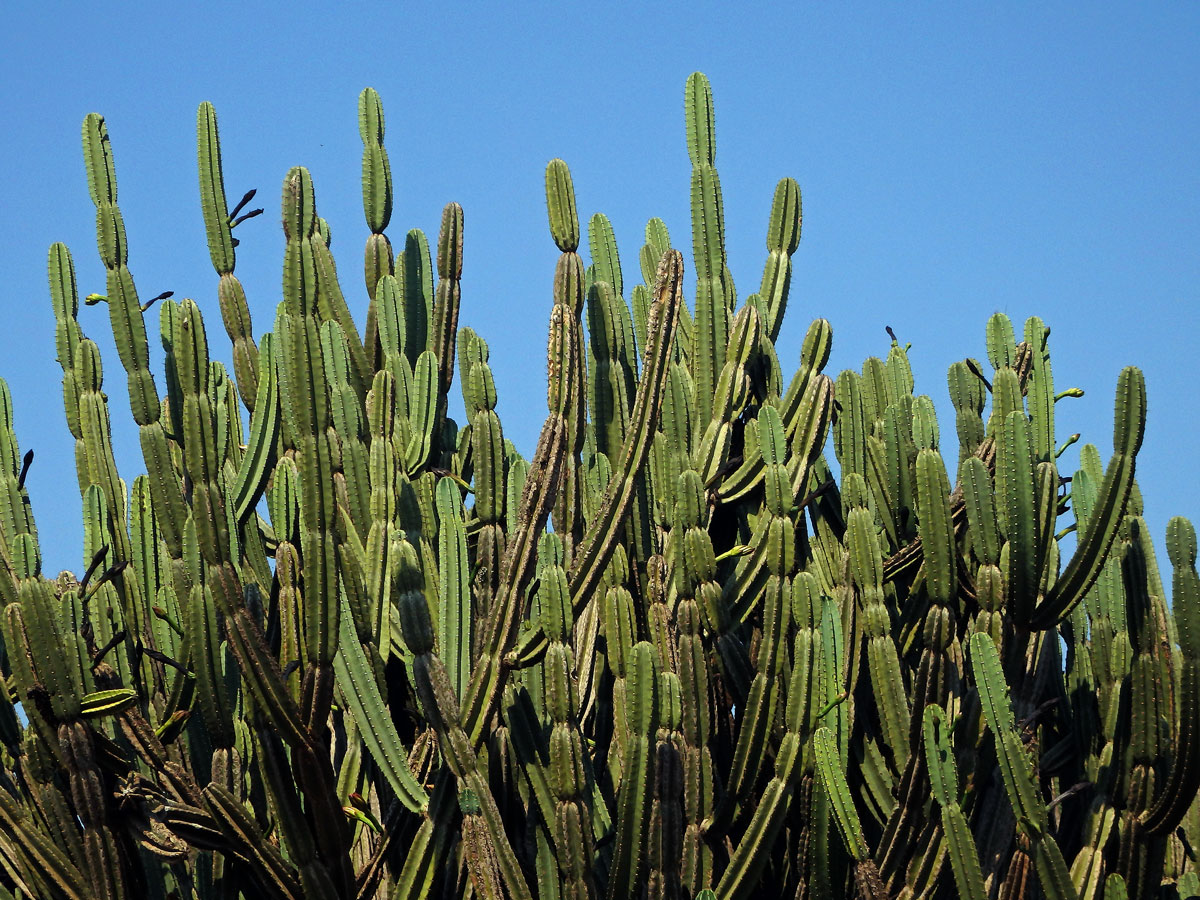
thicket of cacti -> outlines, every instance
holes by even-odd
[[[107,287],[87,300],[107,305],[147,470],[127,485],[115,464],[100,355],[83,330],[71,254],[59,243],[50,248],[50,284],[85,526],[85,575],[44,577],[6,388],[0,389],[0,598],[4,604],[0,740],[0,897],[565,897],[929,897],[1183,897],[1197,894],[1200,620],[1195,531],[1183,518],[1168,527],[1174,603],[1169,607],[1133,477],[1146,414],[1142,374],[1126,368],[1117,385],[1111,458],[1087,444],[1070,479],[1059,474],[1054,389],[1044,323],[1030,318],[1019,342],[1002,314],[987,322],[985,362],[965,358],[948,373],[958,451],[946,456],[930,396],[916,395],[904,345],[831,379],[829,323],[813,321],[793,373],[775,352],[802,221],[797,183],[780,181],[771,209],[761,287],[739,301],[726,263],[710,86],[696,73],[685,90],[696,289],[689,308],[682,293],[683,259],[656,218],[647,225],[638,285],[627,286],[608,219],[591,217],[585,266],[570,173],[557,159],[545,171],[550,233],[561,254],[552,280],[546,424],[529,461],[504,436],[486,342],[458,322],[464,211],[447,205],[435,248],[415,229],[394,249],[387,235],[394,199],[379,96],[368,88],[359,99],[365,219],[365,329],[353,321],[306,170],[295,168],[283,180],[284,290],[272,330],[256,340],[235,266],[239,212],[227,207],[214,109],[203,103],[197,120],[201,202],[234,371],[211,359],[199,305],[156,297],[166,372],[151,376],[145,304],[134,289],[105,120],[88,115],[82,139]],[[456,369],[467,421],[446,416]]]

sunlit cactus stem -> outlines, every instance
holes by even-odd
[[[212,104],[205,102],[200,105],[197,116],[197,149],[201,202],[212,263],[219,276],[218,296],[225,327],[233,346],[234,371],[243,402],[252,413],[257,393],[258,351],[253,338],[249,309],[241,283],[234,274],[237,241],[232,237],[232,227],[241,221],[228,212],[222,169],[222,162],[216,114]],[[245,215],[245,219],[263,211],[259,209]],[[242,203],[251,199],[255,191],[250,191]]]
[[[1127,366],[1118,377],[1110,458],[1084,440],[1070,478],[1060,477],[1079,435],[1056,435],[1057,405],[1081,390],[1055,390],[1046,322],[990,316],[979,347],[963,347],[947,377],[958,457],[934,414],[943,395],[919,393],[902,322],[880,323],[879,353],[831,378],[832,326],[816,317],[797,349],[784,327],[802,229],[799,185],[783,177],[771,202],[760,290],[738,305],[727,259],[710,84],[697,72],[686,81],[684,127],[690,164],[695,316],[684,303],[685,266],[661,219],[650,218],[637,256],[642,280],[627,292],[614,224],[593,214],[584,259],[572,175],[558,158],[545,167],[545,203],[556,263],[548,269],[547,416],[529,459],[512,424],[526,398],[499,400],[508,364],[463,320],[464,209],[445,205],[435,245],[410,225],[398,255],[387,238],[395,200],[380,97],[369,87],[357,98],[366,240],[363,286],[344,292],[309,171],[295,166],[283,180],[283,289],[270,330],[255,339],[235,267],[236,229],[259,212],[227,203],[215,111],[205,102],[196,116],[201,213],[229,345],[209,343],[213,300],[135,293],[108,132],[100,115],[84,120],[84,154],[106,286],[81,289],[70,252],[54,243],[47,258],[55,344],[83,527],[80,574],[43,575],[47,534],[35,528],[36,489],[9,385],[0,379],[0,898],[497,898],[709,900],[1046,896],[1047,900],[1189,897],[1200,892],[1194,847],[1200,846],[1200,588],[1192,524],[1173,517],[1165,537],[1172,578],[1160,569],[1135,473],[1149,408],[1142,372]],[[106,304],[146,472],[124,471],[123,417],[107,400],[101,345],[85,336],[90,307]],[[155,305],[159,326],[152,343],[143,314]],[[150,373],[162,345],[161,396]]]

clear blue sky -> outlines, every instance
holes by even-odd
[[[206,315],[213,354],[229,360],[198,204],[194,146],[196,106],[210,99],[219,113],[230,202],[254,186],[268,214],[239,228],[238,273],[247,289],[257,334],[269,328],[280,290],[279,186],[288,166],[304,163],[314,174],[319,211],[330,221],[344,288],[360,320],[365,309],[357,95],[368,84],[383,96],[396,189],[392,239],[414,226],[435,235],[442,205],[458,200],[466,215],[462,319],[489,340],[506,433],[528,455],[544,412],[544,347],[555,249],[547,233],[542,182],[545,162],[561,155],[572,167],[582,218],[603,210],[614,223],[629,284],[634,282],[646,218],[662,216],[679,248],[690,248],[682,95],[687,74],[702,69],[713,83],[730,265],[741,296],[755,290],[763,268],[765,224],[775,181],[791,174],[804,192],[804,226],[780,356],[790,374],[808,321],[822,315],[834,324],[833,373],[887,352],[886,324],[909,343],[919,390],[936,398],[947,438],[952,438],[944,375],[952,360],[983,354],[983,323],[999,309],[1021,324],[1032,313],[1049,323],[1056,384],[1086,388],[1086,398],[1059,404],[1059,435],[1079,431],[1110,453],[1113,388],[1122,365],[1142,365],[1149,388],[1149,426],[1137,471],[1158,542],[1170,515],[1200,516],[1196,358],[1200,319],[1200,3],[1149,4],[788,4],[790,12],[727,4],[551,5],[302,4],[206,3],[172,15],[159,3],[11,5],[0,41],[0,243],[4,267],[0,373],[12,387],[20,446],[38,453],[28,481],[48,572],[82,568],[79,503],[55,357],[44,261],[49,243],[64,240],[75,254],[81,293],[104,290],[80,148],[80,121],[92,110],[108,117],[130,246],[130,265],[143,299],[165,290],[197,299]],[[142,464],[104,309],[83,309],[83,329],[103,347],[121,474],[131,480]]]

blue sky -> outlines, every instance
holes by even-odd
[[[1059,437],[1078,431],[1110,453],[1113,392],[1120,367],[1137,363],[1147,372],[1150,418],[1137,472],[1158,543],[1170,515],[1200,516],[1197,443],[1200,400],[1194,374],[1200,312],[1200,3],[1150,4],[791,4],[784,10],[703,3],[597,7],[513,4],[504,9],[412,3],[385,5],[209,3],[168,15],[163,4],[41,4],[9,9],[0,46],[0,209],[6,327],[0,331],[0,374],[12,387],[18,438],[38,455],[28,480],[48,572],[82,568],[79,503],[55,357],[44,261],[49,243],[64,240],[74,252],[82,293],[104,290],[80,148],[80,122],[91,110],[105,114],[112,139],[134,277],[144,299],[166,290],[195,298],[206,313],[213,355],[229,361],[198,205],[194,144],[196,106],[210,99],[219,114],[229,199],[254,186],[268,214],[239,228],[238,266],[258,333],[268,329],[280,291],[279,185],[292,164],[309,166],[348,297],[360,321],[366,306],[359,265],[367,231],[361,208],[357,95],[368,84],[383,96],[396,189],[392,241],[414,226],[434,236],[443,204],[461,202],[466,223],[462,318],[489,341],[506,434],[528,455],[544,412],[544,349],[555,249],[547,231],[542,183],[545,162],[559,155],[572,167],[581,217],[603,210],[614,223],[628,282],[634,283],[645,221],[660,215],[680,248],[690,248],[682,95],[688,73],[703,70],[713,82],[730,267],[742,297],[757,288],[765,255],[764,234],[773,186],[785,174],[799,180],[805,223],[779,355],[790,374],[808,321],[822,315],[835,327],[831,374],[887,352],[886,324],[911,346],[918,391],[935,397],[947,439],[953,436],[944,376],[951,361],[983,354],[984,323],[998,309],[1020,323],[1034,313],[1049,323],[1056,385],[1085,387],[1085,398],[1059,403]],[[120,471],[129,480],[143,468],[104,309],[83,309],[83,330],[103,347]]]

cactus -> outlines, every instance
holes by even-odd
[[[233,213],[229,213],[224,185],[216,114],[212,105],[206,101],[200,105],[197,116],[197,140],[201,201],[211,259],[219,277],[218,292],[222,316],[232,345],[234,369],[242,399],[249,410],[253,412],[257,391],[258,351],[253,339],[249,311],[243,288],[234,274],[236,241],[231,229],[247,219],[263,212],[257,209],[238,217],[239,210],[254,197],[255,191],[248,192]]]
[[[113,148],[101,116],[84,120],[84,151],[105,284],[109,316],[147,471],[125,482],[118,470],[99,348],[86,336],[71,253],[55,243],[47,261],[64,409],[74,448],[84,525],[83,576],[46,577],[7,385],[0,393],[0,896],[349,898],[446,896],[606,898],[920,896],[1152,897],[1195,893],[1200,777],[1200,593],[1193,526],[1172,518],[1167,535],[1173,601],[1168,604],[1134,476],[1147,413],[1143,376],[1129,367],[1118,378],[1111,460],[1084,443],[1077,472],[1063,480],[1054,406],[1079,391],[1054,392],[1048,326],[1034,316],[1019,333],[1001,313],[987,321],[981,358],[965,357],[948,372],[957,458],[894,333],[887,354],[829,377],[832,328],[816,318],[789,373],[777,344],[802,226],[799,185],[781,179],[771,205],[761,286],[739,306],[727,264],[709,82],[697,72],[687,80],[684,123],[692,176],[693,312],[684,301],[683,261],[661,220],[650,219],[638,259],[643,281],[627,292],[612,224],[599,213],[589,220],[586,266],[569,167],[554,159],[544,173],[549,230],[558,252],[549,307],[547,418],[530,460],[506,440],[490,351],[483,337],[462,326],[463,209],[446,205],[435,250],[415,227],[395,254],[386,235],[395,207],[380,96],[364,89],[358,105],[366,228],[364,333],[351,316],[308,170],[292,168],[283,184],[284,288],[272,329],[255,340],[235,264],[234,227],[256,213],[227,208],[215,109],[202,103],[196,123],[201,207],[233,367],[215,361],[199,302],[156,296],[165,365],[159,396],[117,196]],[[457,372],[467,419],[452,421],[448,399]]]

